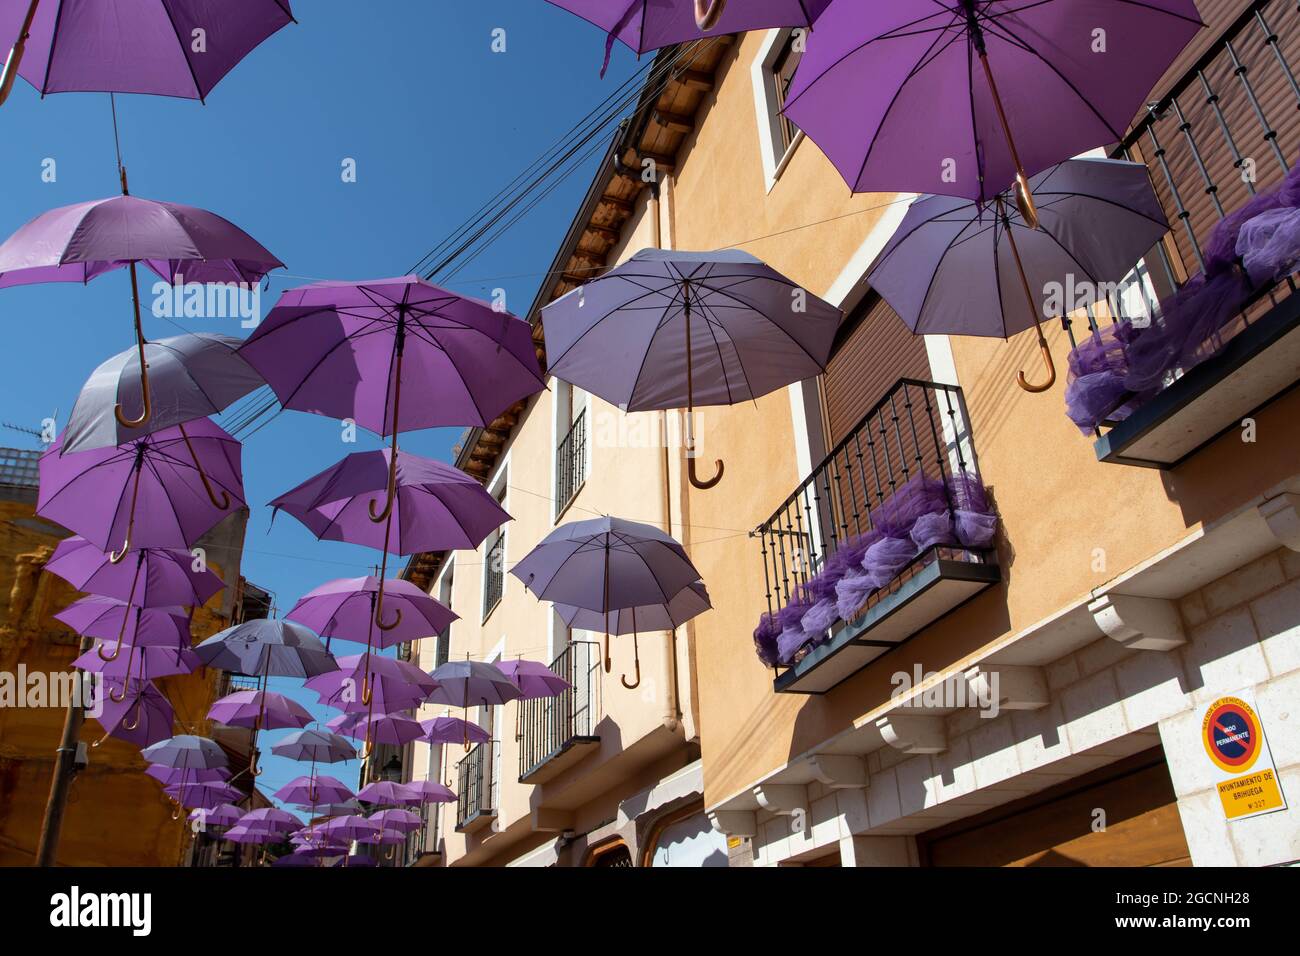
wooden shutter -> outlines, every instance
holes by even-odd
[[[828,448],[832,448],[851,431],[899,379],[904,377],[929,380],[931,375],[923,337],[913,334],[885,301],[874,292],[845,320],[840,339],[823,378],[828,429]]]

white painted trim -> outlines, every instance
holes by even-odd
[[[799,131],[790,145],[779,158],[775,152],[780,136],[771,69],[794,28],[775,28],[768,31],[751,66],[751,79],[755,103],[756,130],[758,135],[767,193],[771,192],[805,138],[803,131]]]
[[[508,512],[510,495],[509,482],[511,452],[507,451],[500,461],[486,487],[489,494],[495,498],[498,491],[502,492],[500,501],[502,508]],[[477,549],[481,559],[482,572],[480,576],[480,622],[484,619],[488,610],[486,603],[486,593],[488,549],[489,536]],[[509,547],[508,521],[500,527],[500,536],[502,553],[503,585],[501,603],[505,601],[505,588],[508,583],[509,575],[507,571]]]

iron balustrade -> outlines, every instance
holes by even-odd
[[[486,618],[502,599],[505,583],[504,556],[504,537],[499,535],[488,549],[485,556],[484,579],[484,600],[483,617]]]
[[[492,778],[494,741],[487,741],[474,746],[457,765],[458,784],[457,791],[458,802],[457,825],[462,826],[468,821],[480,816],[494,814]]]
[[[594,738],[597,719],[596,695],[598,686],[599,645],[591,642],[573,642],[549,665],[552,671],[572,685],[555,697],[519,701],[519,776],[522,780],[576,740]]]
[[[1300,83],[1291,64],[1300,60],[1300,7],[1280,0],[1255,0],[1227,25],[1190,67],[1164,87],[1111,156],[1147,164],[1158,199],[1172,228],[1128,280],[1137,295],[1107,295],[1105,302],[1110,321],[1160,321],[1156,300],[1170,295],[1203,269],[1206,239],[1218,222],[1258,194],[1275,188],[1300,154]],[[1295,290],[1294,279],[1287,277],[1256,290],[1239,316],[1218,334],[1224,340],[1250,324]],[[1098,329],[1098,309],[1086,304],[1087,331]],[[1062,317],[1072,346],[1078,343],[1072,320]]]
[[[875,529],[873,512],[912,480],[921,477],[942,482],[952,511],[952,478],[963,474],[978,482],[979,472],[971,444],[964,396],[960,387],[905,378],[900,380],[827,455],[774,513],[749,536],[759,539],[764,568],[768,613],[774,613],[786,605],[801,587],[814,577],[841,545]],[[905,579],[910,570],[937,554],[975,562],[989,561],[990,553],[943,545],[918,554],[897,580]],[[881,589],[870,599],[873,603],[891,589]]]
[[[587,441],[586,410],[584,409],[573,422],[569,431],[557,447],[556,456],[556,491],[555,498],[557,516],[569,504],[582,486],[587,476]]]

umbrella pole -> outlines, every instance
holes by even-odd
[[[19,33],[4,64],[3,71],[0,75],[0,106],[6,101],[17,78],[20,65],[24,55],[26,45],[38,6],[40,0],[31,0]]]
[[[635,614],[635,606],[631,610],[631,617],[633,634],[635,669],[635,679],[631,684],[627,680],[626,675],[621,676],[621,682],[624,688],[631,690],[637,688],[641,682],[641,672],[639,658],[639,642],[636,625]]]
[[[112,691],[108,692],[110,699],[117,703],[121,703],[125,698],[130,677],[130,671],[134,660],[136,649],[135,639],[138,634],[141,609],[136,610],[135,628],[133,628],[133,641],[129,648],[128,659],[122,681],[121,694],[117,695]],[[124,626],[132,610],[131,606],[127,605],[124,610]],[[120,652],[120,638],[119,640],[118,652]]]
[[[178,426],[185,444],[201,480],[206,493],[213,506],[220,510],[228,510],[230,506],[230,500],[226,491],[222,489],[219,500],[208,477],[205,472],[183,424]]]
[[[258,713],[253,724],[249,770],[251,776],[255,778],[261,775],[262,770],[258,765],[259,752],[257,746],[258,738],[263,716],[265,711],[267,677],[264,673],[261,678],[261,684]]]
[[[398,457],[398,443],[402,372],[405,332],[405,305],[399,305],[397,327],[394,347],[395,353],[395,366],[393,400],[392,432],[388,481],[384,506],[381,511],[376,511],[376,498],[369,501],[369,512],[372,522],[379,523],[387,520],[391,517],[396,491],[396,473]]]
[[[118,423],[125,428],[139,428],[149,420],[152,414],[150,389],[148,379],[148,365],[145,353],[146,341],[142,330],[136,261],[129,262],[129,267],[134,313],[134,325],[137,341],[138,359],[140,367],[140,383],[142,399],[142,413],[137,419],[128,419],[124,413],[121,403],[115,405],[114,414]]]
[[[1017,383],[1024,390],[1031,393],[1041,393],[1051,388],[1057,378],[1053,359],[1042,329],[1039,312],[1027,279],[1015,240],[1010,221],[1006,214],[1004,205],[1000,197],[997,200],[997,213],[1002,219],[1027,304],[1034,320],[1041,355],[1048,374],[1047,381],[1037,385],[1029,383],[1023,371],[1017,372]]]
[[[109,556],[110,563],[119,564],[130,550],[133,533],[143,461],[143,447],[138,447],[134,467],[133,488],[126,535],[123,545],[120,551],[111,552]]]
[[[727,0],[694,0],[694,15],[697,26],[701,31],[710,31],[716,26],[726,6]]]
[[[683,279],[683,305],[685,324],[687,396],[686,440],[688,475],[691,485],[700,490],[707,490],[717,485],[723,477],[724,463],[720,460],[715,460],[717,471],[714,477],[706,481],[699,479],[696,470],[696,454],[694,430],[693,385],[690,286],[689,279]]]
[[[116,660],[120,653],[123,644],[129,612],[124,613],[123,620],[114,651],[111,655],[104,656],[104,643],[100,642],[96,652],[102,661],[109,662]],[[128,598],[126,603],[128,608],[131,606],[135,595],[144,558],[144,551],[139,551],[137,565]]]
[[[608,674],[612,669],[612,662],[610,652],[610,627],[609,620],[611,612],[609,606],[609,564],[610,560],[609,535],[606,531],[603,591],[603,604],[605,629],[604,640],[604,671]]]

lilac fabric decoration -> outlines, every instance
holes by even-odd
[[[789,664],[798,659],[799,653],[810,640],[803,628],[802,621],[803,617],[811,607],[805,594],[797,593],[788,604],[777,613],[776,619],[780,632],[776,642],[779,662]]]
[[[885,588],[917,554],[917,548],[909,538],[893,537],[885,537],[868,548],[861,564],[877,588]]]
[[[1277,208],[1265,212],[1244,223],[1238,235],[1236,250],[1251,281],[1258,287],[1295,271],[1300,261],[1300,211],[1295,208]]]
[[[944,483],[922,474],[911,479],[871,511],[871,524],[887,537],[903,538],[907,535],[912,525],[920,515],[942,511],[948,508],[948,496]]]
[[[911,530],[910,537],[920,553],[932,547],[954,544],[956,539],[953,532],[952,515],[949,510],[925,514],[918,517]]]
[[[870,596],[877,588],[870,575],[861,570],[848,572],[836,585],[837,601],[837,608],[841,618],[848,621],[855,617]]]
[[[760,622],[753,634],[756,655],[765,667],[775,667],[779,661],[779,651],[777,642],[781,629],[772,614],[765,613],[760,617]]]
[[[815,640],[819,637],[824,637],[824,632],[828,631],[840,618],[835,598],[831,596],[820,600],[813,604],[801,619],[801,625],[805,633],[811,639]]]

